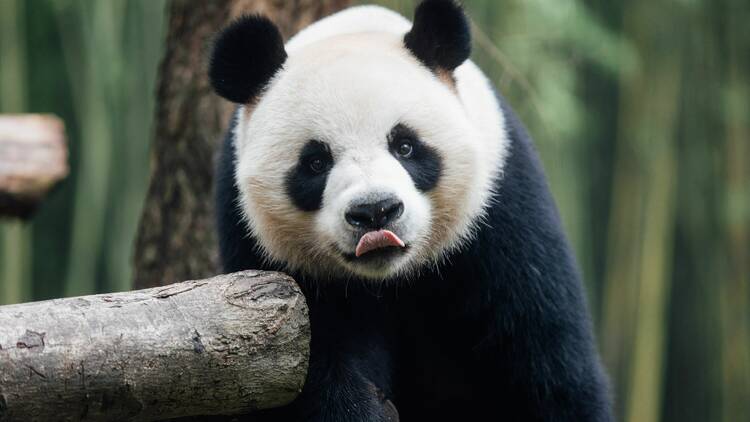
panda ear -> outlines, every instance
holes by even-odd
[[[235,103],[248,103],[259,95],[265,86],[282,66],[287,57],[282,36],[276,26],[268,18],[258,15],[249,15],[240,18],[224,29],[216,38],[210,60],[209,67],[209,77],[212,85],[217,94]]]
[[[424,0],[416,9],[412,28],[404,37],[405,46],[422,62],[432,70],[443,70],[452,71],[469,58],[471,51],[471,38],[468,20],[461,6],[455,0]]]

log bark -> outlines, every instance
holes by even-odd
[[[196,415],[227,415],[283,405],[294,399],[302,387],[307,371],[310,335],[305,301],[295,282],[284,274],[252,271],[246,271],[205,280],[191,281],[139,291],[78,297],[0,307],[0,421],[148,421]]]
[[[263,13],[276,22],[285,36],[289,36],[313,21],[347,5],[349,0],[264,0],[221,0],[202,2],[187,0],[172,0],[169,7],[169,24],[165,54],[160,68],[157,98],[156,125],[152,157],[151,182],[140,223],[135,249],[135,287],[142,288],[188,279],[201,278],[218,272],[218,257],[213,218],[213,202],[212,198],[214,153],[228,124],[233,106],[212,93],[207,77],[206,62],[211,40],[215,33],[233,18],[246,13]]]
[[[31,215],[48,191],[68,174],[67,151],[63,122],[59,118],[49,115],[2,115],[0,119],[0,216],[27,218]]]

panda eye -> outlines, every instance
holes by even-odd
[[[314,157],[309,161],[308,165],[311,170],[315,173],[322,173],[327,170],[328,166],[328,161],[320,157]]]
[[[400,142],[396,148],[396,152],[400,157],[407,158],[411,157],[413,152],[413,148],[412,141],[407,139]]]

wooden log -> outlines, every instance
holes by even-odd
[[[31,215],[40,201],[53,186],[68,175],[67,150],[63,123],[59,118],[49,115],[0,115],[0,216],[8,216],[26,218]]]
[[[302,388],[307,370],[310,332],[304,297],[292,279],[280,273],[246,271],[203,280],[182,282],[168,286],[130,292],[76,297],[0,307],[0,421],[148,421],[196,415],[227,415],[245,413],[258,409],[281,406],[293,400]]]

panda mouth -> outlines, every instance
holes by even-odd
[[[389,230],[380,229],[382,230],[366,232],[360,239],[355,250],[355,257],[359,258],[363,255],[375,250],[386,248],[404,248],[406,245],[396,234]]]
[[[377,231],[371,231],[364,234],[360,239],[355,249],[355,253],[342,253],[343,257],[348,261],[362,263],[377,262],[381,262],[389,260],[401,255],[408,251],[409,246],[394,233],[391,231],[382,229]]]
[[[342,253],[342,255],[346,261],[353,263],[371,265],[381,265],[398,257],[403,255],[409,250],[409,246],[407,245],[403,247],[393,246],[384,247],[374,250],[373,250],[362,256],[358,257],[353,253]]]

